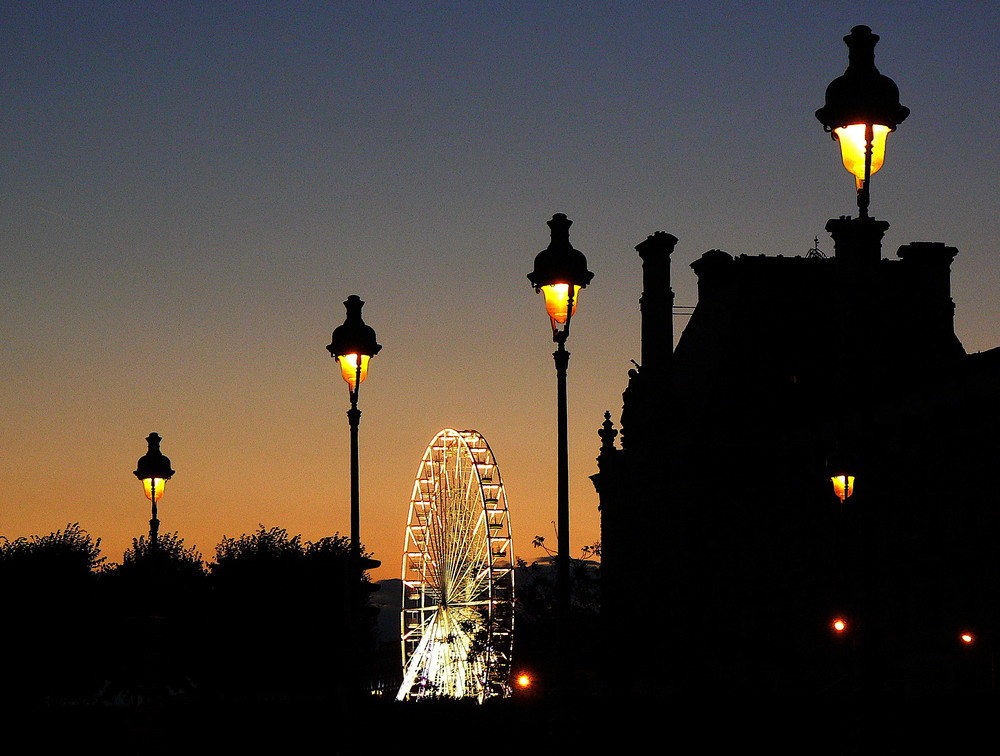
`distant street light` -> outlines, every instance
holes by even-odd
[[[850,628],[852,640],[849,650],[845,651],[843,679],[852,691],[857,684],[860,673],[860,658],[857,652],[859,638],[859,626],[852,626],[847,617],[854,619],[865,616],[858,602],[859,598],[855,587],[850,585],[848,557],[851,552],[847,547],[846,502],[853,494],[857,465],[853,456],[842,452],[838,449],[826,461],[826,475],[832,484],[834,493],[839,501],[835,533],[835,547],[837,566],[837,577],[836,600],[840,607],[848,607],[847,614],[837,614],[829,624],[835,636],[846,636]]]
[[[836,452],[827,461],[827,473],[832,483],[834,492],[843,507],[847,499],[853,496],[856,473],[856,465],[853,459],[848,455]]]
[[[874,48],[880,38],[866,26],[855,26],[844,40],[849,48],[849,64],[844,74],[830,83],[826,91],[825,106],[816,111],[816,116],[833,139],[840,142],[843,163],[847,170],[855,176],[859,217],[868,218],[870,178],[881,168],[884,160],[886,137],[909,113],[909,109],[900,104],[898,87],[890,78],[880,74],[874,63]]]
[[[842,504],[846,501],[846,499],[853,495],[855,476],[847,474],[838,474],[831,477],[831,481],[833,485],[835,495],[839,498]]]
[[[557,349],[553,354],[557,375],[557,445],[558,467],[557,534],[557,617],[561,637],[565,638],[570,608],[570,555],[568,423],[566,378],[570,354],[564,347],[569,334],[571,322],[578,305],[580,290],[589,284],[594,274],[588,270],[585,254],[573,248],[569,240],[569,229],[572,223],[565,214],[557,213],[547,223],[551,232],[550,245],[535,256],[533,272],[526,275],[537,292],[542,291]],[[567,683],[565,676],[560,682]]]
[[[155,431],[147,437],[148,449],[147,453],[139,459],[134,474],[141,482],[146,498],[150,500],[152,504],[149,535],[151,551],[157,549],[159,521],[157,517],[157,503],[164,493],[165,482],[173,476],[174,472],[170,466],[170,460],[162,454],[159,447],[162,439]]]
[[[989,688],[992,694],[996,689],[996,659],[993,636],[989,633],[984,634],[967,629],[959,634],[958,638],[961,644],[968,649],[967,654],[973,654],[965,660],[969,667],[970,678],[966,682],[974,689],[983,685],[984,674],[979,666],[985,666],[982,661],[984,657],[988,660],[989,670]]]

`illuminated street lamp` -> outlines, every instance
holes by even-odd
[[[836,637],[846,637],[849,629],[852,640],[849,648],[845,650],[843,679],[852,691],[859,680],[864,684],[863,667],[858,645],[861,640],[859,633],[860,627],[852,625],[848,618],[855,620],[866,615],[862,583],[861,605],[858,601],[857,589],[850,585],[848,559],[846,516],[846,501],[853,495],[857,466],[854,458],[838,449],[826,460],[826,476],[830,481],[839,503],[835,532],[835,551],[838,568],[836,593],[841,607],[850,607],[846,615],[837,613],[831,621],[830,627]],[[865,570],[862,558],[862,577]]]
[[[362,309],[365,303],[356,295],[350,295],[345,302],[346,318],[343,324],[334,329],[328,351],[337,360],[343,378],[348,385],[351,406],[347,412],[350,429],[350,529],[349,567],[343,572],[345,620],[352,646],[347,660],[346,679],[351,692],[359,693],[361,680],[359,652],[362,648],[361,626],[355,603],[365,570],[381,566],[379,561],[361,557],[360,524],[359,453],[358,438],[361,412],[358,407],[359,387],[367,377],[370,359],[381,351],[381,345],[377,344],[375,331],[362,320]]]
[[[847,474],[836,474],[831,477],[831,481],[833,485],[835,495],[838,497],[842,505],[853,493],[855,476]]]
[[[356,295],[350,295],[344,303],[346,310],[346,321],[333,331],[331,342],[327,348],[339,364],[343,378],[348,383],[351,406],[347,413],[349,421],[351,438],[351,531],[350,540],[351,558],[355,565],[360,565],[360,510],[358,434],[361,412],[358,408],[358,397],[360,386],[367,376],[370,359],[379,353],[381,346],[377,343],[375,331],[362,320],[362,309],[365,303]]]
[[[550,245],[536,255],[533,271],[527,275],[536,292],[542,292],[553,332],[553,340],[562,348],[569,334],[570,324],[578,305],[580,290],[588,285],[594,274],[587,270],[587,262],[584,254],[573,248],[569,240],[569,229],[572,223],[565,214],[557,213],[547,223],[551,231]]]
[[[827,461],[827,474],[831,481],[834,492],[842,506],[854,493],[856,466],[853,460],[847,455],[836,452]]]
[[[889,78],[879,73],[874,61],[874,48],[880,38],[866,26],[855,26],[844,39],[849,49],[849,64],[844,74],[830,83],[826,91],[825,106],[816,111],[816,117],[841,147],[842,159],[846,169],[855,176],[859,217],[868,218],[870,176],[879,170],[883,164],[887,134],[907,117],[909,109],[900,104],[898,86]]]
[[[594,274],[588,270],[585,255],[572,247],[569,238],[569,229],[572,223],[565,214],[557,213],[547,223],[551,232],[550,245],[535,256],[533,271],[526,275],[537,293],[542,291],[557,349],[553,354],[557,375],[557,426],[558,486],[557,515],[557,609],[561,635],[565,632],[568,620],[570,600],[570,548],[567,396],[566,379],[570,353],[564,348],[577,307],[581,289],[589,284]]]
[[[174,472],[171,468],[169,459],[161,453],[160,448],[161,437],[153,431],[146,439],[148,446],[148,452],[138,460],[134,474],[141,482],[146,498],[151,501],[151,513],[149,537],[151,550],[155,550],[157,546],[159,521],[157,517],[157,503],[164,493],[165,482],[173,476]]]

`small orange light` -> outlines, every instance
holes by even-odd
[[[960,636],[961,641],[966,644],[972,644],[974,641],[974,635],[968,632],[964,632]]]
[[[833,620],[832,625],[833,630],[838,633],[842,633],[846,631],[847,625],[846,621],[842,618],[838,617]]]
[[[522,688],[527,688],[531,686],[532,681],[529,675],[525,674],[520,674],[517,679],[517,685]]]

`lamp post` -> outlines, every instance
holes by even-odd
[[[347,413],[350,427],[351,459],[350,477],[351,481],[351,509],[350,558],[355,566],[361,567],[359,469],[358,436],[361,412],[358,408],[358,397],[360,386],[367,376],[370,359],[379,353],[381,346],[377,343],[375,331],[362,320],[362,309],[365,303],[356,295],[350,295],[344,303],[346,310],[346,321],[333,331],[331,341],[327,348],[340,366],[342,375],[349,388],[350,408]]]
[[[816,117],[835,141],[839,141],[845,168],[855,176],[859,218],[868,218],[870,177],[881,168],[884,160],[886,137],[909,113],[909,109],[900,104],[898,87],[890,78],[880,74],[874,62],[874,48],[880,38],[866,26],[855,26],[844,39],[849,49],[849,64],[844,74],[830,83],[826,90],[825,105],[816,111]]]
[[[568,443],[567,373],[570,354],[564,346],[569,335],[571,322],[578,305],[580,290],[589,284],[594,274],[587,270],[587,262],[584,254],[573,248],[569,240],[569,229],[572,223],[565,214],[557,213],[547,223],[551,231],[550,245],[535,256],[533,272],[526,275],[537,293],[542,291],[552,330],[552,337],[558,348],[553,354],[557,377],[557,441],[558,473],[557,525],[557,581],[556,585],[557,615],[560,633],[564,638],[569,615],[570,597],[570,549]]]
[[[838,582],[835,601],[838,613],[830,625],[836,636],[844,636],[851,629],[848,648],[844,650],[844,677],[850,695],[858,684],[858,658],[857,641],[861,615],[857,602],[858,594],[849,587],[852,582],[850,578],[845,520],[846,501],[853,496],[857,467],[854,458],[838,449],[826,461],[826,475],[832,484],[833,492],[839,502],[835,535],[835,556],[837,564],[836,571]]]
[[[361,666],[359,654],[363,654],[361,626],[356,603],[365,570],[380,566],[379,561],[361,558],[360,523],[359,452],[358,441],[361,412],[357,406],[360,386],[367,376],[370,359],[382,349],[377,342],[375,331],[362,320],[362,309],[365,303],[356,295],[350,295],[345,302],[346,318],[343,324],[334,329],[328,351],[338,362],[342,376],[349,388],[350,408],[347,412],[350,430],[350,529],[350,550],[347,568],[344,572],[343,598],[347,631],[350,646],[347,652],[347,678],[349,689],[354,695],[361,692]]]
[[[162,454],[159,447],[162,439],[157,433],[153,432],[146,439],[148,446],[148,452],[138,460],[134,474],[141,482],[146,498],[151,501],[151,515],[149,536],[151,553],[157,549],[159,521],[157,517],[157,503],[164,493],[165,482],[171,478],[174,473],[170,466],[170,460]]]

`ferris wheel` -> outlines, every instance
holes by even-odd
[[[510,524],[505,494],[497,463],[486,440],[477,431],[444,429],[428,445],[418,468],[411,498],[403,553],[401,626],[403,678],[396,700],[433,697],[478,698],[508,695],[513,629],[514,571]]]

